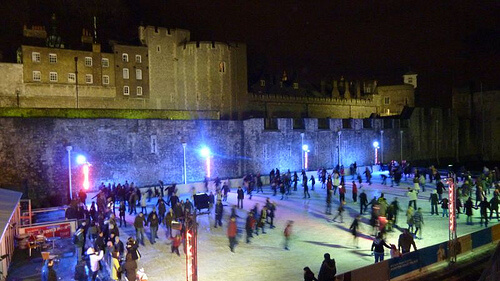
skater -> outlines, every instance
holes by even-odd
[[[445,189],[445,187],[441,180],[438,180],[436,183],[436,189],[438,196],[438,198],[441,202],[442,198],[442,195]]]
[[[431,203],[431,215],[435,215],[433,214],[439,215],[438,210],[438,205],[439,201],[438,197],[437,192],[436,190],[433,190],[432,194],[430,196],[429,200]]]
[[[495,189],[492,199],[490,201],[490,214],[489,219],[491,220],[494,211],[496,212],[496,216],[498,221],[500,221],[500,219],[498,214],[499,204],[498,193]]]
[[[145,235],[144,230],[144,226],[146,223],[144,216],[142,212],[140,212],[138,216],[137,215],[134,221],[134,225],[136,232],[136,239],[138,242],[144,246],[144,237]]]
[[[415,230],[414,234],[417,239],[422,239],[422,225],[424,224],[422,212],[421,208],[418,208],[416,212],[414,213],[413,218],[413,222],[415,226]],[[418,233],[418,237],[417,235]]]
[[[341,203],[345,203],[345,185],[339,185],[339,200]]]
[[[356,181],[352,181],[352,196],[353,202],[355,202],[356,204],[357,200],[357,192],[358,194],[357,186],[355,182]]]
[[[359,215],[357,215],[353,221],[350,227],[351,232],[353,236],[353,243],[357,249],[359,249],[358,242],[358,233],[359,223],[361,216]]]
[[[387,185],[387,177],[388,179],[387,175],[383,174],[381,174],[382,180],[381,184],[383,185]]]
[[[286,195],[286,199],[288,199],[288,193],[284,193],[286,192],[285,187],[283,183],[281,183],[279,187],[280,187],[280,191],[281,195],[282,195],[280,200],[283,200]]]
[[[472,219],[473,213],[474,204],[473,203],[471,197],[469,197],[467,201],[464,204],[464,211],[467,217],[467,225],[473,225]]]
[[[237,242],[236,238],[237,232],[236,218],[234,217],[232,217],[229,222],[228,227],[227,234],[229,241],[229,245],[231,252],[234,252],[234,247],[236,246]]]
[[[256,222],[253,216],[253,214],[252,212],[248,212],[245,226],[246,234],[246,243],[251,243],[250,238],[254,238],[252,234],[255,227]]]
[[[303,198],[305,199],[307,194],[307,198],[310,198],[310,196],[308,188],[308,179],[306,175],[304,174],[302,183],[303,183],[304,194]]]
[[[413,232],[414,219],[413,221],[414,210],[412,206],[409,206],[406,213],[407,219],[408,228],[410,232]]]
[[[181,246],[182,240],[181,236],[182,235],[178,234],[173,238],[170,239],[173,240],[171,246],[171,253],[175,253],[174,252],[179,256],[180,256],[179,249],[180,244]]]
[[[399,205],[398,197],[395,197],[393,201],[391,203],[393,215],[393,224],[396,225],[397,225],[397,219],[399,212],[401,209]]]
[[[490,210],[490,203],[488,202],[486,197],[483,197],[483,201],[479,204],[480,212],[480,224],[482,227],[483,223],[483,218],[484,220],[484,226],[487,227],[488,225],[488,217],[487,213],[489,208]]]
[[[447,218],[449,216],[448,209],[448,202],[449,202],[447,198],[443,198],[440,202],[442,210],[442,217],[444,217],[446,215]]]
[[[284,240],[285,238],[284,244],[284,248],[285,250],[289,250],[289,242],[291,237],[292,231],[293,221],[288,221],[286,226],[284,230]]]
[[[242,209],[243,207],[244,192],[241,186],[239,186],[237,192],[237,204],[238,208]],[[241,207],[240,205],[241,202]]]
[[[328,189],[326,189],[327,194],[326,199],[326,209],[325,213],[328,215],[331,215],[331,200],[332,196],[331,192],[332,193],[331,189],[326,188]]]
[[[367,167],[366,166],[365,172],[363,172],[366,176],[366,184],[367,182],[370,186],[372,184],[371,179],[372,177],[370,169]]]
[[[417,249],[413,236],[410,234],[408,229],[404,229],[403,233],[399,236],[398,245],[398,250],[403,254],[410,252],[411,248],[412,245],[415,252]]]
[[[304,281],[316,281],[319,280],[315,278],[314,274],[309,267],[304,267]]]
[[[223,207],[221,199],[218,199],[215,208],[215,223],[214,228],[217,228],[217,225],[222,226],[222,225]]]
[[[315,185],[316,181],[315,180],[314,175],[311,175],[310,182],[311,180],[311,190],[314,191],[315,189]]]
[[[362,212],[367,210],[368,204],[367,196],[364,190],[363,190],[360,195],[359,197],[360,201],[360,213],[362,216],[364,212]]]
[[[375,259],[375,263],[379,262],[384,260],[384,247],[390,249],[392,248],[388,245],[387,244],[383,238],[383,237],[382,233],[378,233],[377,237],[374,239],[371,247],[371,251],[374,253]]]
[[[333,217],[332,222],[335,222],[337,217],[340,217],[340,223],[343,223],[343,218],[344,206],[342,206],[346,203],[343,201],[342,201],[339,203],[338,212],[334,218]]]
[[[257,236],[258,234],[258,228],[260,227],[262,230],[262,234],[266,234],[265,230],[265,226],[267,215],[267,207],[265,206],[264,205],[261,211],[260,218],[259,218],[256,230]]]
[[[408,189],[407,195],[409,198],[409,202],[408,206],[411,206],[413,202],[413,208],[416,209],[417,209],[417,203],[416,205],[417,197],[417,192],[409,188]]]
[[[125,228],[126,226],[125,214],[126,210],[125,203],[126,202],[122,201],[121,200],[119,208],[119,213],[120,227],[122,227],[122,222],[124,225]]]

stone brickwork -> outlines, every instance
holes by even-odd
[[[17,106],[17,96],[24,92],[23,75],[23,65],[19,64],[4,63],[0,63],[0,76],[2,81],[8,81],[8,83],[0,83],[0,107],[13,107]]]
[[[212,177],[240,177],[246,174],[260,172],[265,175],[273,168],[301,170],[302,133],[304,133],[304,143],[309,146],[308,160],[310,171],[323,167],[330,168],[339,163],[347,167],[356,160],[359,166],[373,164],[375,160],[373,142],[378,141],[381,145],[380,153],[385,162],[395,159],[420,160],[430,160],[437,164],[438,159],[454,157],[455,148],[452,139],[446,138],[457,128],[433,128],[436,119],[440,125],[447,121],[440,110],[417,109],[410,120],[388,119],[368,119],[370,124],[360,119],[330,119],[328,128],[319,130],[317,119],[304,119],[302,129],[294,129],[293,119],[278,119],[276,129],[267,131],[264,119],[252,119],[240,121],[198,120],[192,121],[158,120],[90,119],[24,118],[0,118],[0,164],[2,171],[0,187],[20,188],[29,185],[40,199],[48,193],[66,192],[68,184],[68,158],[65,146],[72,145],[72,160],[73,187],[78,190],[81,179],[80,169],[73,160],[77,154],[84,154],[91,164],[91,179],[94,186],[101,183],[132,181],[139,185],[155,184],[160,178],[165,182],[183,182],[183,141],[187,142],[187,178],[189,182],[201,181],[206,173],[205,160],[199,154],[200,147],[207,145],[212,151],[211,165]]]

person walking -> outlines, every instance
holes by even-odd
[[[384,247],[391,249],[391,247],[387,244],[383,238],[383,237],[382,233],[378,233],[377,237],[374,239],[371,247],[371,251],[374,253],[375,259],[375,263],[377,263],[384,260]]]
[[[329,252],[324,254],[324,259],[321,265],[321,267],[318,276],[318,281],[330,281],[334,280],[337,270],[336,271],[336,266],[335,259],[331,259]]]
[[[237,231],[236,219],[235,217],[231,217],[229,222],[227,231],[227,235],[229,240],[229,247],[232,253],[233,252],[234,254],[234,247],[235,247],[237,243],[236,239]]]
[[[292,231],[293,221],[288,221],[286,226],[284,230],[284,240],[285,238],[284,244],[284,248],[285,250],[289,250],[289,244],[292,233]]]
[[[237,204],[238,208],[240,208],[242,209],[243,207],[244,192],[241,186],[238,186],[237,193]],[[240,207],[240,203],[241,203],[241,207]]]
[[[437,191],[435,190],[434,189],[430,196],[429,200],[431,203],[431,215],[435,215],[433,214],[439,215],[438,208],[439,199],[438,198]]]
[[[140,212],[139,215],[137,215],[134,221],[134,227],[136,231],[136,240],[141,244],[144,246],[144,238],[145,234],[144,230],[144,226],[146,222],[144,216],[142,212]]]

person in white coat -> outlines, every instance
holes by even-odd
[[[98,254],[96,254],[94,248],[90,247],[87,251],[87,255],[89,255],[90,262],[92,274],[92,281],[95,281],[97,277],[99,269],[99,261],[102,260],[102,259],[104,255],[104,251],[100,250]]]

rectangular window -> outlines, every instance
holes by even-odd
[[[161,51],[161,46],[159,45],[158,44],[156,49],[159,54]]]
[[[293,83],[293,88],[297,90],[298,88],[299,90],[299,83],[295,83],[297,82]]]
[[[103,75],[103,84],[105,85],[109,85],[109,76],[107,75]]]
[[[87,84],[92,84],[93,82],[93,75],[91,74],[86,74],[85,76],[85,80]]]
[[[220,73],[224,73],[225,71],[225,62],[220,62],[219,65],[219,71]]]
[[[68,83],[76,83],[76,77],[75,73],[68,73]]]
[[[57,54],[49,54],[49,63],[57,63]]]
[[[157,136],[155,135],[151,135],[151,142],[150,140],[151,148],[151,152],[152,154],[156,154],[158,152],[157,147]]]
[[[124,86],[123,89],[123,95],[128,95],[126,96],[130,95],[130,90],[129,86]]]
[[[143,88],[140,86],[138,86],[136,90],[137,90],[137,96],[142,96],[143,94]]]
[[[102,67],[106,68],[109,67],[109,59],[105,58],[103,58],[102,61]]]
[[[123,68],[122,72],[123,74],[123,79],[129,79],[129,69],[127,68]]]
[[[33,81],[41,81],[41,72],[39,71],[33,71]]]
[[[37,63],[41,62],[41,57],[39,52],[32,52],[32,62],[36,62]]]
[[[408,79],[408,83],[411,84],[413,83],[413,78],[409,77]]]
[[[136,55],[135,58],[136,63],[142,63],[142,59],[141,55]]]
[[[389,105],[390,103],[390,97],[385,97],[384,99],[384,103],[385,105]]]
[[[122,61],[125,62],[129,62],[129,57],[127,53],[123,53],[122,56]]]
[[[92,67],[92,57],[85,57],[85,66],[88,67]]]
[[[260,80],[260,85],[261,87],[265,87],[266,83],[266,81],[264,80]]]
[[[142,70],[140,69],[136,69],[136,79],[138,80],[142,80]]]
[[[57,72],[50,72],[49,75],[49,81],[52,82],[57,82],[58,80],[58,76]]]

